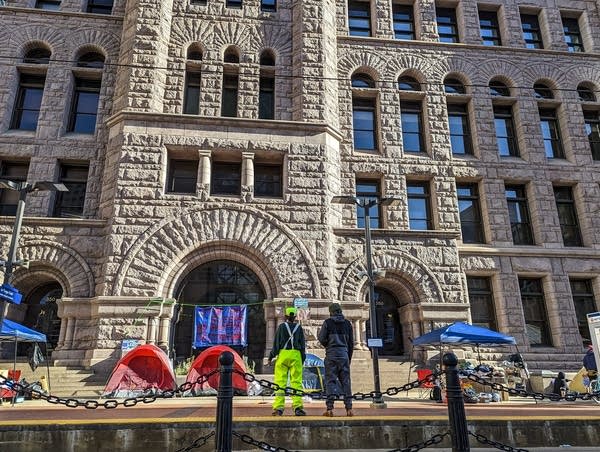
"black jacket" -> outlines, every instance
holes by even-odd
[[[353,329],[351,323],[341,314],[336,314],[325,320],[318,334],[318,340],[326,349],[326,354],[332,356],[342,356],[347,352],[349,360],[351,361],[353,352],[354,339],[353,338]]]

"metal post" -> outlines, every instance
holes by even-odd
[[[216,452],[232,452],[232,405],[233,397],[232,374],[234,355],[230,352],[226,351],[221,354],[219,358],[220,366],[220,377],[218,393],[216,420]]]
[[[375,290],[375,286],[373,270],[371,244],[370,219],[369,211],[372,206],[377,204],[373,201],[363,201],[364,214],[365,220],[365,246],[367,273],[369,288],[370,329],[371,338],[378,338],[376,313]],[[379,369],[378,356],[378,347],[372,346],[371,351],[373,364],[374,388],[375,392],[381,393]],[[387,408],[381,395],[373,399],[371,406],[378,408]]]
[[[452,353],[446,353],[443,357],[443,363],[445,367],[449,422],[452,441],[452,452],[469,452],[470,449],[467,424],[462,390],[460,384],[457,366],[458,360],[456,356]]]

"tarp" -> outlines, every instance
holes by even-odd
[[[247,318],[247,305],[231,305],[229,306],[208,306],[204,307],[198,306],[195,309],[195,330],[193,346],[196,348],[201,348],[219,345],[240,346],[247,346],[247,334],[246,330]]]
[[[114,368],[103,392],[104,397],[133,397],[161,392],[174,389],[176,385],[176,380],[168,358],[164,351],[155,345],[151,344],[144,344],[133,349],[120,359]]]
[[[325,390],[324,383],[324,375],[325,371],[323,359],[313,354],[307,354],[304,363],[302,380],[303,388],[308,392]]]
[[[193,362],[187,374],[186,381],[191,383],[196,382],[199,377],[219,368],[219,357],[223,352],[228,351],[232,353],[234,357],[233,368],[242,372],[246,372],[245,364],[239,354],[229,347],[224,345],[216,345],[208,348],[199,354]],[[184,395],[197,395],[201,394],[206,395],[215,394],[219,387],[220,379],[220,374],[217,372],[208,379],[207,383],[202,385],[194,384],[189,393]],[[232,383],[235,393],[239,395],[247,395],[247,383],[243,376],[234,372],[232,375]]]
[[[432,331],[413,340],[412,345],[430,345],[448,343],[458,343],[484,345],[516,345],[516,341],[513,337],[482,327],[468,324],[461,322],[454,323]]]
[[[0,332],[0,340],[5,341],[30,342],[46,342],[46,335],[38,332],[8,319],[4,319],[2,325]]]

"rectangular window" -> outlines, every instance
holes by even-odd
[[[499,25],[498,20],[497,12],[493,11],[479,11],[479,18],[481,37],[485,46],[500,46],[502,45]]]
[[[497,330],[492,288],[490,278],[482,277],[467,276],[468,294],[471,312],[472,324],[493,330]]]
[[[542,36],[538,18],[538,16],[534,14],[521,14],[521,21],[522,25],[523,37],[525,42],[526,48],[533,49],[542,49],[544,48]]]
[[[584,112],[585,128],[588,138],[593,159],[594,160],[600,160],[600,115],[596,112]]]
[[[211,195],[241,195],[241,163],[229,163],[215,162],[212,164],[211,179]]]
[[[570,279],[571,291],[577,318],[579,332],[581,336],[581,338],[590,339],[590,333],[586,315],[598,311],[592,287],[592,281],[590,280]]]
[[[228,8],[232,8],[241,9],[242,7],[242,0],[226,0],[226,7]]]
[[[274,119],[275,111],[275,78],[271,76],[261,75],[259,83],[259,119]]]
[[[563,31],[564,31],[565,41],[568,47],[568,52],[583,52],[585,51],[581,34],[578,19],[574,18],[562,17]]]
[[[372,180],[364,180],[356,179],[356,197],[360,199],[362,203],[367,203],[370,201],[379,201],[381,197],[380,186],[380,182]],[[372,229],[378,228],[382,227],[380,219],[381,217],[380,207],[379,203],[377,203],[370,207],[368,212],[370,221],[369,224]],[[365,228],[365,210],[362,206],[357,206],[357,228]]]
[[[225,117],[237,117],[238,92],[238,74],[229,74],[225,73],[223,76],[223,81],[222,102],[221,115]]]
[[[26,162],[12,162],[2,161],[0,164],[0,178],[7,179],[17,182],[23,182],[27,180],[28,166],[30,165]],[[17,206],[19,199],[19,191],[8,189],[0,189],[0,216],[12,216],[16,215]]]
[[[404,40],[415,40],[414,11],[413,5],[406,5],[395,3],[393,3],[393,23],[395,39]]]
[[[198,160],[184,160],[170,159],[168,163],[167,174],[167,182],[166,193],[196,193],[197,186],[198,166]]]
[[[526,332],[531,346],[552,346],[548,320],[541,279],[537,279],[519,278],[519,285],[526,327]]]
[[[20,79],[11,126],[12,129],[27,130],[36,130],[43,94],[45,82],[45,75],[38,76],[36,75],[20,74]]]
[[[255,197],[260,197],[281,198],[283,195],[283,185],[282,166],[279,164],[254,164],[254,193]]]
[[[113,4],[113,0],[88,0],[87,7],[87,12],[90,13],[103,14],[110,15],[112,12]]]
[[[190,4],[192,5],[201,6],[206,6],[207,4],[207,0],[190,0]]]
[[[574,246],[576,247],[583,246],[576,208],[572,188],[567,186],[560,186],[558,187],[554,187],[554,193],[564,245],[567,246]]]
[[[416,153],[425,152],[422,115],[422,102],[401,102],[401,115],[402,135],[404,151]]]
[[[468,107],[466,104],[450,104],[448,107],[448,113],[450,136],[452,153],[456,155],[472,155],[473,153],[469,122]]]
[[[371,25],[370,2],[366,1],[358,1],[352,0],[348,2],[348,6],[349,36],[371,36]]]
[[[431,211],[430,198],[429,183],[425,182],[407,182],[407,190],[409,217],[409,228],[412,230],[428,230],[432,229]]]
[[[515,131],[515,126],[513,116],[513,110],[511,106],[493,106],[496,136],[499,153],[500,156],[510,156],[519,157],[519,152]]]
[[[377,149],[375,106],[375,99],[361,98],[353,98],[353,138],[354,148],[358,150],[365,150],[372,151]]]
[[[457,192],[459,212],[461,225],[462,239],[464,243],[484,243],[482,221],[478,190],[477,184],[457,184]]]
[[[199,113],[200,92],[201,80],[201,74],[197,72],[186,71],[185,81],[184,102],[184,114],[198,115]]]
[[[75,78],[75,86],[68,128],[68,132],[91,134],[95,133],[100,90],[101,80],[94,80]]]
[[[261,11],[266,12],[275,12],[276,10],[276,0],[261,0]]]
[[[450,43],[458,43],[459,41],[458,27],[455,8],[436,8],[436,19],[439,38],[439,42]]]
[[[88,165],[61,165],[59,182],[63,183],[68,188],[68,192],[57,192],[53,216],[64,218],[81,218],[83,214],[84,204],[86,193],[86,188],[88,176]]]
[[[35,8],[44,10],[57,11],[60,9],[61,0],[37,0],[35,6]]]
[[[513,241],[514,245],[533,245],[534,243],[525,186],[505,186],[505,190],[507,201]]]
[[[547,158],[564,158],[564,153],[556,110],[555,109],[539,108],[540,123],[544,144],[545,153]]]

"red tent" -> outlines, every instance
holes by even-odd
[[[172,390],[176,387],[176,379],[167,356],[164,351],[155,345],[148,344],[138,346],[122,357],[116,365],[103,392],[103,396],[114,397],[134,397],[145,393]]]
[[[239,354],[229,347],[224,345],[216,345],[208,348],[198,355],[192,364],[186,378],[186,382],[195,382],[201,375],[205,375],[214,370],[219,368],[219,356],[225,351],[231,352],[234,356],[234,361],[233,368],[242,372],[246,372],[245,364]],[[206,390],[210,388],[217,390],[219,386],[220,374],[217,373],[208,378],[208,383],[201,386],[196,383],[191,390],[192,394],[201,393],[206,393]],[[237,373],[233,373],[232,378],[232,383],[235,391],[239,394],[247,395],[247,383],[242,376]]]

